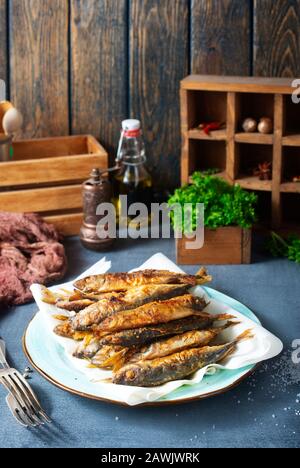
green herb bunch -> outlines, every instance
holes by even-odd
[[[220,227],[231,226],[239,226],[243,228],[250,228],[256,220],[256,214],[257,194],[243,190],[239,185],[231,185],[221,178],[205,173],[199,172],[195,172],[192,177],[192,183],[175,190],[174,194],[169,198],[168,203],[170,207],[175,204],[180,204],[182,207],[188,203],[192,205],[191,224],[184,223],[183,215],[171,211],[170,216],[175,230],[181,230],[183,225],[183,232],[187,234],[192,232],[197,228],[198,214],[196,208],[196,203],[203,203],[205,208],[204,217],[204,223],[206,227],[213,229]]]
[[[300,238],[294,234],[289,236],[287,239],[284,239],[273,231],[270,238],[266,243],[267,250],[275,257],[285,257],[292,261],[297,262],[295,263],[300,263]]]

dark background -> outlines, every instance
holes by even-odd
[[[147,146],[147,152],[157,186],[173,186],[179,183],[180,134],[179,127],[179,81],[188,73],[300,77],[300,0],[58,0],[0,0],[0,77],[7,80],[10,100],[23,112],[25,119],[23,137],[91,133],[98,137],[113,157],[118,140],[121,120],[129,116],[141,118]]]

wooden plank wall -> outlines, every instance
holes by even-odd
[[[179,183],[180,134],[179,129],[179,81],[190,72],[227,75],[300,76],[300,0],[42,0],[0,0],[0,77],[7,80],[8,94],[24,115],[25,125],[20,138],[86,133],[92,133],[107,147],[113,160],[119,136],[121,119],[131,116],[142,119],[149,162],[157,187],[173,187]]]

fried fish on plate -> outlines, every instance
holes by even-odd
[[[93,303],[88,307],[78,313],[76,317],[73,318],[72,323],[74,330],[86,330],[92,325],[97,325],[106,318],[122,310],[134,309],[144,304],[159,300],[165,300],[174,297],[184,295],[190,287],[190,285],[172,285],[165,284],[161,285],[145,285],[123,291],[106,294],[104,298],[98,301]]]
[[[183,319],[176,320],[166,323],[133,329],[125,330],[108,335],[101,340],[101,344],[117,346],[128,347],[147,344],[159,339],[183,333],[187,331],[205,329],[211,327],[215,321],[220,321],[234,318],[232,315],[224,314],[212,316],[212,315],[198,316],[194,315]]]
[[[142,348],[141,350],[131,355],[129,362],[131,363],[143,360],[150,360],[166,356],[190,348],[205,346],[215,339],[222,332],[230,327],[234,326],[238,322],[227,322],[226,324],[220,327],[201,330],[192,330],[173,337],[158,341]]]
[[[130,288],[136,287],[148,284],[189,284],[191,287],[211,281],[211,278],[203,268],[197,275],[189,275],[180,273],[176,273],[165,270],[142,270],[131,273],[108,273],[91,276],[79,280],[74,283],[75,288],[85,293],[94,293],[115,291],[126,290]]]
[[[192,296],[190,293],[182,296],[163,301],[158,301],[149,303],[131,310],[122,311],[108,317],[95,327],[94,331],[101,332],[105,332],[110,333],[133,328],[138,328],[153,324],[164,323],[194,315],[202,314],[203,317],[207,317],[208,314],[201,312],[205,308],[207,304],[204,298]]]
[[[141,361],[137,363],[125,365],[115,375],[113,379],[113,383],[123,385],[146,387],[152,387],[164,384],[170,381],[183,379],[189,376],[198,370],[210,364],[215,364],[221,361],[235,350],[236,346],[241,340],[248,339],[253,337],[250,330],[247,330],[230,343],[217,346],[207,346],[199,348],[193,348],[172,354],[165,357],[149,360]]]

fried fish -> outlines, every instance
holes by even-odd
[[[168,356],[151,360],[147,360],[132,364],[124,365],[115,375],[113,379],[113,383],[123,385],[146,387],[151,387],[161,385],[170,381],[182,379],[188,377],[198,370],[210,364],[215,364],[221,361],[235,350],[236,346],[241,340],[248,339],[253,337],[250,330],[247,330],[234,340],[229,343],[217,346],[207,346],[199,348],[193,348],[172,354]]]
[[[68,311],[79,312],[84,309],[93,304],[94,304],[94,301],[89,299],[83,298],[75,300],[64,300],[60,299],[56,301],[55,305],[59,308],[63,309]]]
[[[108,335],[101,340],[101,344],[125,347],[144,345],[159,339],[164,338],[186,332],[192,330],[202,330],[211,327],[215,321],[220,321],[234,318],[232,315],[226,314],[211,316],[193,316],[178,320],[176,320],[163,324],[156,325],[134,329],[126,330]]]
[[[128,361],[128,363],[134,363],[143,360],[150,360],[162,357],[191,348],[205,346],[215,339],[221,333],[228,328],[234,326],[238,322],[227,322],[224,326],[216,328],[211,328],[203,330],[192,330],[176,336],[153,343],[148,346],[144,347],[139,351],[133,354]]]
[[[98,332],[106,332],[110,333],[130,329],[138,328],[155,324],[164,323],[194,315],[200,315],[205,318],[209,315],[201,311],[208,305],[203,297],[196,297],[190,294],[187,294],[182,296],[163,301],[158,301],[149,303],[131,310],[126,310],[110,316],[101,322],[94,330]]]
[[[79,312],[76,317],[73,318],[72,323],[74,330],[87,330],[90,326],[98,324],[106,318],[120,311],[132,309],[157,300],[165,300],[174,297],[184,295],[190,287],[190,285],[167,285],[145,285],[119,292],[106,294],[105,297],[97,302],[93,302],[90,306]]]
[[[75,288],[85,293],[94,293],[115,291],[119,291],[148,284],[189,284],[191,287],[211,281],[211,277],[207,275],[206,271],[203,269],[196,275],[190,275],[172,272],[165,270],[142,270],[131,273],[108,273],[92,276],[79,280],[74,283]]]

